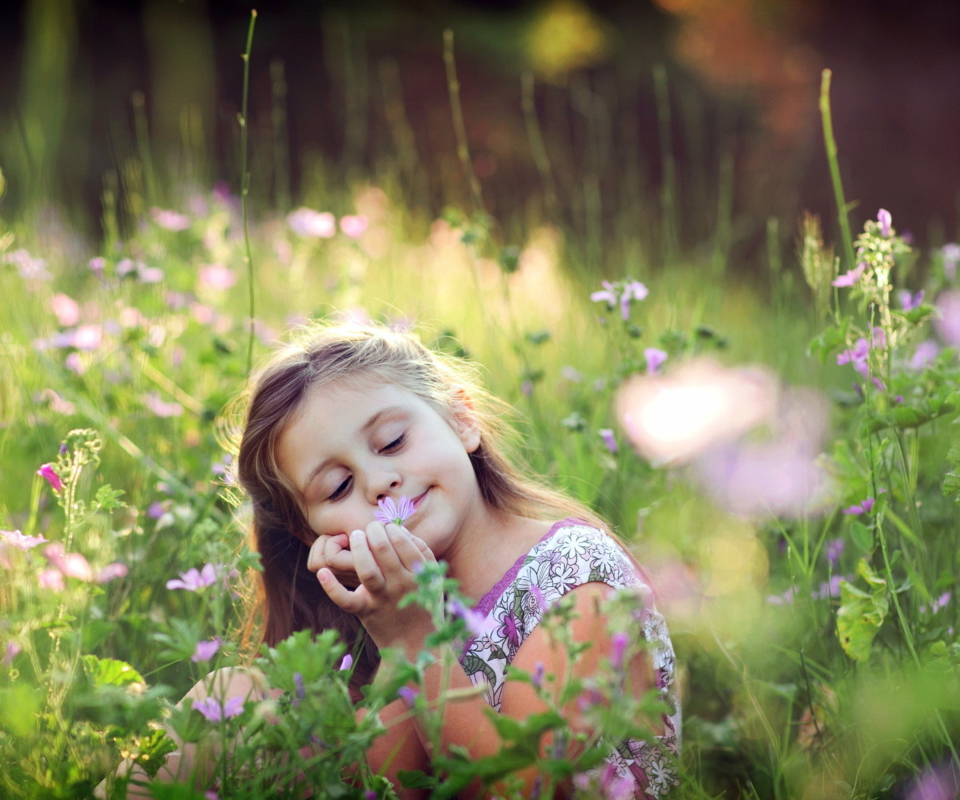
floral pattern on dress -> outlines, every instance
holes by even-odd
[[[605,532],[579,520],[567,519],[555,525],[478,604],[477,611],[486,614],[479,633],[464,645],[460,663],[475,686],[484,685],[484,697],[489,705],[499,712],[502,702],[505,674],[522,644],[538,625],[547,609],[565,594],[586,583],[601,582],[615,589],[635,591],[644,602],[637,619],[648,643],[657,686],[670,711],[663,716],[664,732],[653,742],[626,740],[612,749],[605,762],[622,776],[631,775],[636,783],[636,797],[657,798],[679,784],[676,761],[679,754],[681,711],[675,683],[675,656],[664,619],[653,606],[653,594],[619,544]]]

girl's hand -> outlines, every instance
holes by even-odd
[[[435,562],[435,558],[426,543],[394,523],[371,522],[365,531],[354,530],[350,537],[350,548],[361,585],[351,592],[340,582],[329,568],[320,569],[317,576],[329,597],[342,609],[358,617],[378,647],[403,647],[412,658],[422,645],[423,639],[433,630],[429,611],[415,604],[398,609],[397,605],[401,599],[416,588],[416,568],[422,561]]]
[[[347,587],[354,588],[360,585],[360,580],[357,574],[352,553],[349,548],[349,537],[345,534],[319,536],[311,547],[309,552],[307,566],[310,571],[317,572],[323,568],[329,569],[341,584]]]

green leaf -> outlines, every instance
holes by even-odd
[[[845,581],[841,582],[841,605],[837,613],[837,631],[841,646],[846,654],[855,661],[864,662],[869,659],[873,640],[883,624],[889,608],[886,582],[873,572],[866,559],[861,559],[858,568],[858,574],[865,580],[869,587],[869,591],[864,591]]]
[[[399,770],[397,776],[401,784],[404,788],[423,789],[428,789],[434,786],[435,780],[420,770]]]
[[[98,489],[93,503],[95,508],[103,511],[126,507],[126,503],[119,499],[124,494],[124,490],[114,490],[109,484],[105,484]]]
[[[868,551],[872,550],[874,543],[874,538],[872,532],[862,522],[856,521],[850,525],[850,535],[853,542],[858,548],[864,551]]]
[[[35,728],[42,701],[42,695],[38,689],[25,683],[16,683],[5,687],[0,687],[0,729],[4,728],[17,737],[25,737]]]
[[[137,670],[125,662],[113,659],[100,659],[95,656],[87,655],[82,658],[85,672],[92,685],[96,688],[107,686],[125,687],[135,683],[145,683],[144,679]]]

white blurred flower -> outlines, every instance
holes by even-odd
[[[287,222],[290,227],[297,235],[312,238],[331,238],[336,232],[336,220],[333,214],[329,212],[319,212],[305,207],[301,207],[287,215]]]
[[[778,399],[777,383],[771,372],[758,368],[726,368],[711,360],[704,359],[690,362],[667,376],[646,375],[631,378],[620,391],[617,401],[618,414],[628,437],[643,457],[658,466],[682,464],[719,445],[733,441],[755,426],[773,419]]]

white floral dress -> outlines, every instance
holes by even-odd
[[[500,710],[506,673],[519,648],[540,622],[546,610],[561,597],[577,587],[592,582],[604,583],[615,589],[632,591],[642,600],[638,623],[648,644],[658,688],[670,712],[663,715],[664,730],[655,743],[627,740],[612,748],[607,760],[605,783],[615,774],[619,780],[631,780],[635,787],[634,797],[659,797],[678,784],[676,760],[679,753],[681,712],[675,681],[675,656],[663,617],[654,608],[652,591],[618,543],[605,532],[577,519],[569,518],[556,523],[537,545],[521,558],[481,600],[474,611],[483,618],[478,631],[464,646],[459,662],[475,685],[485,685],[484,697],[495,710]]]

